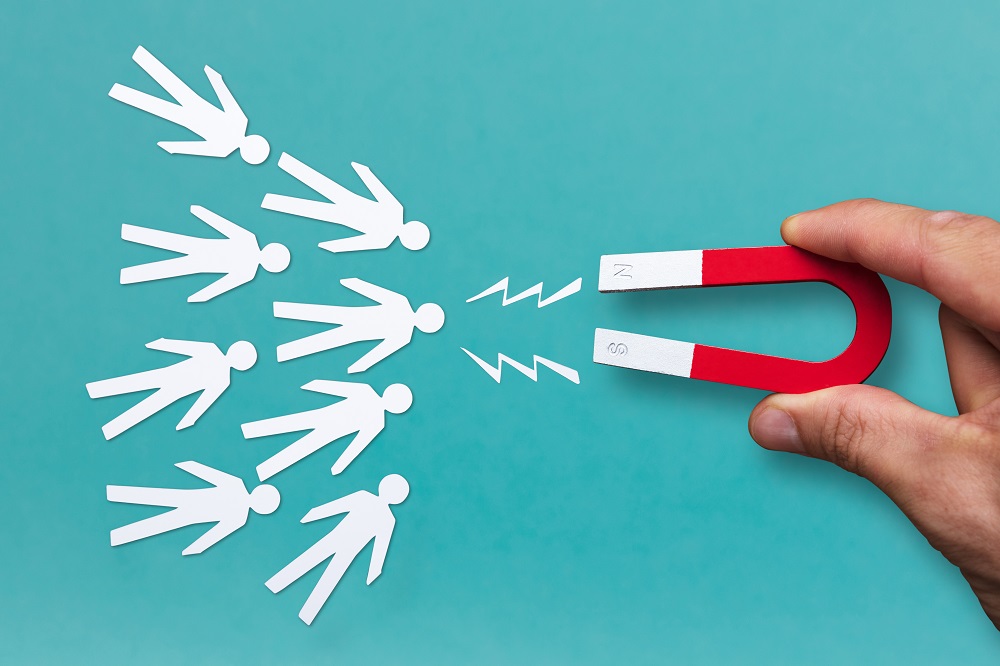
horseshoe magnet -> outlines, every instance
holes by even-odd
[[[604,293],[695,287],[748,285],[815,281],[829,283],[844,292],[853,303],[856,314],[856,331],[853,339],[844,352],[829,361],[813,362],[599,328],[595,330],[594,357],[595,363],[786,393],[802,393],[838,385],[864,382],[883,360],[889,342],[891,330],[891,304],[889,294],[880,276],[858,264],[836,261],[790,246],[774,246],[607,255],[601,257],[598,289]]]

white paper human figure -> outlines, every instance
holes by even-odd
[[[338,475],[366,448],[385,427],[385,413],[400,414],[408,410],[412,403],[412,392],[404,384],[393,384],[387,387],[381,396],[368,384],[321,380],[315,380],[304,385],[302,389],[344,398],[323,408],[242,424],[242,430],[245,438],[249,439],[273,435],[309,430],[309,433],[259,465],[257,471],[260,480],[264,481],[334,441],[352,434],[356,434],[331,468],[332,475]]]
[[[156,389],[155,392],[105,425],[102,430],[108,441],[181,398],[200,392],[202,393],[177,425],[177,431],[193,425],[230,385],[230,370],[246,371],[256,363],[257,355],[255,347],[248,341],[237,341],[224,353],[213,343],[160,338],[145,345],[149,349],[187,356],[188,358],[173,365],[138,373],[86,384],[91,399]]]
[[[204,302],[252,280],[260,267],[275,274],[286,269],[290,262],[290,253],[284,245],[272,242],[261,249],[254,234],[200,206],[191,206],[190,212],[226,238],[199,238],[126,224],[122,224],[122,238],[127,241],[179,253],[185,256],[124,268],[119,276],[122,285],[194,274],[225,274],[221,278],[188,297],[187,302]]]
[[[191,525],[212,522],[217,523],[182,551],[182,555],[200,554],[247,523],[250,509],[263,516],[276,510],[280,502],[280,494],[274,486],[261,484],[250,493],[241,479],[194,461],[178,462],[175,466],[211,484],[210,488],[182,489],[107,485],[107,498],[110,502],[170,507],[170,511],[112,530],[110,534],[112,547],[120,545]]]
[[[221,104],[222,110],[203,99],[144,48],[140,45],[132,55],[133,60],[170,95],[176,100],[176,104],[116,83],[109,92],[109,97],[184,127],[202,137],[203,141],[160,141],[157,145],[170,153],[216,157],[227,157],[238,149],[243,160],[250,164],[259,164],[267,158],[271,147],[261,135],[246,135],[248,120],[218,72],[205,65],[204,71]]]
[[[300,522],[307,523],[343,513],[347,514],[334,529],[268,580],[265,585],[274,593],[278,593],[326,560],[330,561],[299,613],[299,618],[308,625],[312,623],[355,557],[374,539],[374,544],[367,579],[369,585],[381,574],[395,522],[391,507],[405,500],[409,492],[409,485],[403,477],[397,474],[390,474],[380,481],[377,496],[363,490],[311,509]]]
[[[280,362],[362,341],[381,341],[377,345],[348,368],[348,373],[363,372],[409,343],[415,328],[425,333],[433,333],[441,329],[446,315],[441,307],[432,303],[423,304],[414,313],[406,297],[357,278],[341,279],[343,286],[376,302],[379,305],[351,307],[280,302],[274,302],[274,317],[322,323],[337,324],[336,328],[277,346],[277,357]]]
[[[374,200],[355,194],[286,153],[279,157],[279,167],[333,203],[266,193],[261,206],[267,209],[345,226],[362,233],[351,237],[319,243],[319,247],[331,252],[344,252],[387,248],[398,238],[403,246],[410,250],[420,250],[429,243],[430,233],[427,225],[417,221],[404,222],[403,207],[367,166],[352,162],[353,168],[375,198]]]

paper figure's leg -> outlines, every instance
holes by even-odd
[[[314,429],[311,433],[287,446],[257,466],[257,475],[261,481],[266,481],[277,473],[287,469],[307,456],[314,453],[336,439],[336,432],[332,438],[329,433],[322,433]]]
[[[244,437],[249,439],[287,433],[314,429],[319,419],[318,413],[326,408],[317,409],[245,423],[241,426]]]
[[[303,459],[331,442],[336,436],[331,437],[330,433],[323,433],[315,430],[283,449],[256,467],[260,480],[264,481]]]
[[[351,558],[336,553],[307,599],[299,614],[300,619],[308,625],[312,623],[316,616],[330,596],[349,566]]]
[[[175,509],[116,529],[111,531],[111,545],[116,546],[142,539],[183,527],[188,524],[179,510]]]
[[[110,440],[154,414],[168,406],[177,398],[171,395],[166,394],[162,388],[105,425],[102,430],[107,440]]]
[[[274,593],[278,593],[310,571],[332,555],[335,549],[334,545],[330,542],[334,532],[331,532],[306,550],[268,580],[264,585]]]
[[[321,194],[334,203],[345,203],[357,198],[357,195],[286,153],[280,156],[278,164],[281,169],[312,189]]]
[[[175,233],[127,224],[122,224],[121,239],[134,243],[184,254],[190,254],[201,239]]]
[[[144,48],[139,46],[133,55],[133,60],[168,93],[172,96],[182,105],[186,105],[203,101],[197,94]]]
[[[89,383],[86,386],[90,398],[101,398],[109,396],[118,395],[159,388],[163,383],[160,373],[162,368],[151,370]]]
[[[277,346],[277,358],[279,362],[313,354],[356,342],[357,339],[345,334],[343,326],[331,330],[322,332],[297,340]]]
[[[266,209],[306,218],[338,224],[342,223],[344,216],[336,204],[269,193],[262,200],[261,207]]]
[[[120,275],[120,284],[131,284],[200,273],[198,263],[192,256],[183,256],[129,267],[122,269]]]
[[[109,96],[119,101],[148,113],[162,118],[178,125],[184,126],[187,119],[187,115],[181,106],[161,99],[148,94],[116,83],[109,92]]]
[[[273,307],[274,316],[280,318],[321,323],[338,324],[356,315],[357,307],[334,306],[287,302],[274,302]]]
[[[190,490],[147,487],[117,486],[108,485],[107,490],[107,499],[112,502],[156,506],[167,506],[175,508],[181,505]]]

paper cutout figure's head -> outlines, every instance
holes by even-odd
[[[270,243],[261,250],[259,260],[261,266],[267,271],[271,273],[278,273],[283,271],[289,266],[291,257],[287,247],[279,243]]]
[[[415,324],[418,329],[425,333],[434,333],[441,329],[445,320],[445,314],[443,310],[439,305],[432,303],[427,303],[420,306],[415,313]]]
[[[430,230],[424,223],[417,221],[411,221],[404,224],[399,234],[400,241],[405,248],[414,251],[422,249],[428,244],[430,237]]]
[[[265,138],[259,135],[250,135],[245,137],[240,144],[239,149],[240,155],[244,161],[252,165],[256,165],[261,163],[267,159],[271,148]]]
[[[398,504],[404,501],[408,495],[409,491],[409,484],[403,477],[397,474],[390,474],[383,478],[379,484],[378,495],[389,504]]]
[[[413,399],[412,392],[406,385],[397,383],[387,387],[383,393],[382,397],[384,409],[393,414],[400,414],[406,411],[411,407]]]
[[[274,486],[266,484],[260,484],[250,493],[250,507],[256,514],[265,515],[273,513],[278,507],[280,503],[280,493]]]
[[[229,347],[225,355],[227,360],[232,368],[239,371],[244,371],[250,368],[256,363],[257,357],[257,352],[254,346],[250,342],[244,341],[238,341]]]

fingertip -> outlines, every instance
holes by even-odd
[[[770,400],[770,396],[760,401],[752,410],[748,418],[748,429],[752,437],[753,434],[753,424],[759,414],[769,407]]]
[[[804,444],[794,420],[789,412],[776,405],[776,399],[768,398],[757,405],[749,417],[748,424],[749,433],[756,443],[765,449],[777,451],[805,454]]]
[[[799,213],[788,217],[783,221],[780,228],[780,232],[783,240],[788,244],[795,245],[797,240],[802,217],[805,213]]]

